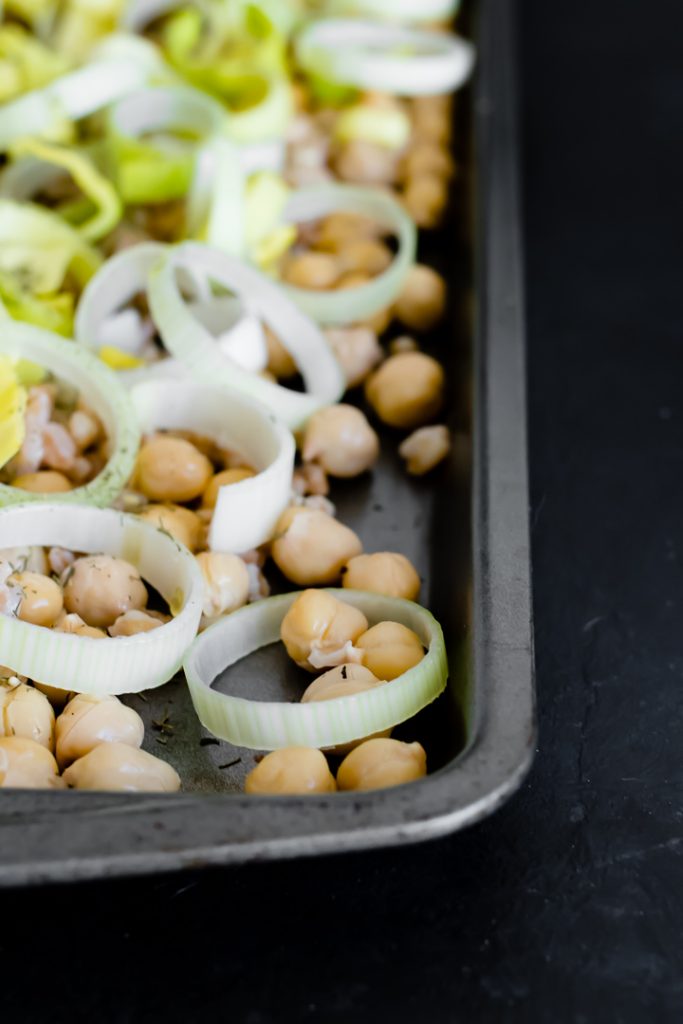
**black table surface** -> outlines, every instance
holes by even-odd
[[[540,735],[536,764],[521,791],[494,817],[462,834],[426,845],[352,856],[70,888],[1,893],[0,903],[0,1019],[9,1022],[230,1020],[236,1022],[410,1020],[444,1022],[669,1022],[683,1018],[683,762],[680,739],[683,677],[683,441],[680,125],[683,114],[683,13],[679,0],[594,0],[589,5],[522,0],[521,9],[534,590]]]

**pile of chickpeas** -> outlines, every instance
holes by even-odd
[[[171,766],[140,749],[145,730],[140,716],[113,696],[74,694],[11,674],[11,669],[0,669],[0,788],[66,788],[132,791],[177,790],[181,782]],[[135,565],[106,554],[80,555],[62,548],[30,547],[0,551],[0,610],[30,624],[94,639],[130,636],[154,629],[170,619],[170,615],[147,608],[148,592]]]
[[[30,492],[45,494],[67,492],[92,480],[104,467],[109,457],[109,443],[101,422],[93,410],[73,387],[46,372],[42,382],[28,387],[25,414],[25,436],[20,450],[0,471],[0,481]]]
[[[302,692],[301,703],[323,701],[356,695],[386,684],[419,664],[426,653],[416,632],[396,621],[381,621],[371,626],[361,610],[324,591],[307,588],[296,598],[282,621],[280,636],[289,656],[301,668],[310,673],[323,672]],[[335,758],[343,757],[335,778],[322,751],[304,747],[292,747],[274,751],[263,758],[246,778],[247,793],[323,793],[337,790],[359,790],[395,785],[426,775],[426,755],[420,743],[406,743],[390,738],[391,728],[351,742],[330,748],[325,752]],[[420,583],[412,579],[413,567],[395,562],[403,556],[389,556],[395,564],[385,566],[386,577],[412,590]],[[362,558],[387,558],[382,555]]]

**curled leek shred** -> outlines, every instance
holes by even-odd
[[[29,323],[68,337],[72,335],[74,298],[70,293],[64,292],[51,295],[45,294],[38,298],[22,287],[20,278],[11,273],[0,270],[0,302],[5,315],[13,319]]]
[[[221,106],[215,100],[198,90],[187,87],[171,86],[139,90],[122,99],[111,108],[108,115],[108,131],[119,191],[125,203],[159,203],[185,197],[192,181],[197,151],[200,145],[223,132],[226,118]]]
[[[314,220],[337,211],[356,213],[374,220],[397,238],[398,249],[392,262],[387,269],[365,284],[342,290],[318,291],[287,285],[286,292],[305,312],[319,323],[327,325],[342,325],[363,320],[391,305],[398,295],[415,256],[416,246],[416,227],[411,218],[394,198],[375,189],[345,185],[324,184],[301,189],[292,193],[283,212],[283,220],[287,223],[299,223]]]
[[[470,76],[474,62],[474,49],[469,42],[452,34],[348,18],[324,18],[307,24],[297,36],[295,47],[298,63],[307,73],[341,85],[405,96],[426,95],[450,92],[460,87]]]
[[[224,670],[242,658],[280,639],[280,626],[285,615],[300,592],[291,593],[256,602],[227,615],[198,636],[185,656],[184,667],[193,704],[201,723],[216,736],[242,747],[265,750],[301,745],[322,748],[353,741],[394,726],[412,717],[439,695],[447,683],[448,667],[442,630],[435,618],[425,609],[409,601],[348,589],[326,591],[362,611],[371,623],[387,620],[401,623],[416,632],[427,651],[421,662],[393,680],[356,695],[309,703],[289,703],[284,695],[281,702],[250,700],[213,689],[211,684]]]
[[[164,77],[163,63],[154,47],[144,41],[114,33],[96,48],[89,63],[57,78],[42,88],[35,89],[0,107],[0,151],[5,150],[18,139],[32,135],[54,141],[69,141],[74,136],[74,122],[98,111],[117,99],[157,78]]]
[[[4,355],[0,355],[0,469],[21,449],[25,435],[25,421],[26,393],[25,388],[21,385],[12,360]]]
[[[39,89],[69,69],[69,63],[64,56],[45,45],[19,25],[9,24],[0,28],[0,102],[5,102],[32,89]]]
[[[211,247],[188,242],[169,249],[153,268],[149,276],[148,297],[150,311],[167,350],[187,367],[196,379],[244,392],[259,400],[292,429],[301,428],[316,409],[338,400],[345,388],[343,373],[324,336],[314,322],[302,313],[281,288],[255,269]],[[198,318],[183,298],[176,274],[180,269],[191,271],[235,294],[252,318],[263,322],[274,331],[293,357],[302,375],[307,393],[296,392],[269,381],[253,372],[248,372],[217,343],[215,335]]]
[[[279,22],[273,5],[239,0],[227,4],[212,0],[171,14],[165,27],[162,45],[171,65],[190,83],[220,99],[227,107],[231,116],[227,126],[227,135],[237,142],[245,143],[281,137],[292,115],[292,96],[285,63],[285,37],[278,29]]]
[[[97,413],[102,422],[109,441],[110,457],[102,471],[90,482],[65,493],[55,494],[51,499],[59,503],[105,506],[116,498],[127,482],[133,469],[139,443],[139,431],[130,399],[115,375],[92,354],[73,342],[28,324],[9,322],[3,324],[0,334],[0,354],[15,360],[24,359],[52,372],[57,378],[72,386]],[[43,495],[0,483],[0,505],[39,502],[45,499]]]
[[[81,61],[87,57],[95,44],[115,29],[120,19],[124,6],[124,0],[68,0],[55,26],[51,39],[58,51],[75,60]]]
[[[246,247],[250,260],[265,270],[274,265],[293,244],[297,236],[297,230],[294,225],[282,223],[282,218],[290,193],[290,188],[281,176],[271,172],[265,171],[250,176],[245,193]]]
[[[231,0],[230,4],[217,0],[205,0],[170,15],[162,31],[161,45],[171,65],[188,81],[222,99],[236,109],[251,105],[248,71],[266,70],[272,72],[283,72],[285,64],[285,41],[268,11],[253,0]],[[240,76],[245,76],[241,90],[235,88]]]
[[[73,150],[47,143],[37,139],[23,139],[13,145],[12,154],[16,157],[31,157],[68,172],[90,202],[96,211],[76,226],[78,231],[87,241],[97,241],[110,232],[120,220],[123,210],[121,201],[114,187],[97,169],[89,158]]]
[[[0,644],[4,663],[16,673],[61,689],[97,695],[132,693],[160,686],[176,673],[199,625],[203,598],[203,581],[198,564],[189,551],[166,533],[135,517],[109,509],[98,509],[80,505],[65,506],[52,502],[0,509],[0,532],[5,546],[57,546],[88,553],[105,553],[132,562],[146,581],[159,592],[172,610],[174,618],[151,631],[130,637],[104,638],[82,637],[34,625],[10,615],[0,614]]]
[[[102,263],[100,255],[69,225],[57,215],[36,205],[0,198],[0,271],[14,275],[24,289],[35,296],[54,295],[62,290],[67,276],[81,289]]]
[[[160,430],[189,430],[214,440],[221,446],[237,452],[257,473],[251,478],[220,488],[211,522],[208,542],[210,549],[240,553],[259,546],[272,538],[278,518],[290,502],[295,446],[291,433],[270,414],[266,408],[237,392],[232,392],[227,401],[225,389],[193,381],[165,379],[148,381],[135,385],[131,392],[141,429],[145,434]]]
[[[343,109],[335,123],[334,132],[335,138],[342,143],[357,140],[362,140],[391,149],[400,150],[407,144],[411,133],[411,121],[405,112],[398,108],[366,103],[360,103]]]

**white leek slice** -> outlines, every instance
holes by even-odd
[[[64,125],[92,114],[145,83],[160,63],[155,51],[140,40],[133,44],[121,42],[114,37],[97,50],[97,58],[83,67],[62,76],[41,89],[31,91],[0,108],[0,151],[8,148],[15,140],[28,136],[36,136],[60,139],[64,137]]]
[[[455,17],[460,6],[460,0],[327,0],[325,7],[327,14],[363,17],[381,20],[411,23],[445,21]]]
[[[82,553],[102,553],[125,559],[137,567],[142,577],[158,591],[174,613],[174,618],[155,629],[137,636],[98,639],[74,635],[31,624],[8,615],[0,614],[0,646],[4,663],[16,673],[57,688],[98,695],[130,693],[162,685],[178,671],[184,654],[196,633],[200,619],[203,596],[202,576],[194,557],[167,533],[133,516],[108,509],[95,509],[79,505],[67,507],[52,502],[0,509],[0,535],[3,547],[30,545],[55,546]]]
[[[326,591],[361,610],[372,624],[386,620],[399,622],[416,632],[427,651],[421,662],[394,680],[357,695],[310,703],[267,702],[236,697],[213,688],[212,684],[224,670],[249,654],[280,639],[280,624],[300,591],[271,598],[244,607],[218,621],[195,640],[184,658],[184,668],[194,706],[201,723],[215,735],[238,746],[266,750],[299,745],[323,748],[359,739],[407,720],[436,698],[446,686],[448,667],[441,626],[427,610],[409,601],[347,589]]]
[[[315,291],[287,285],[286,292],[305,312],[319,323],[326,325],[344,325],[362,320],[391,305],[398,295],[415,256],[416,246],[416,230],[414,222],[399,203],[390,196],[376,189],[346,185],[324,184],[298,190],[291,195],[281,216],[285,223],[300,223],[314,220],[335,212],[348,212],[363,215],[375,221],[397,237],[398,248],[390,267],[365,284],[344,290]]]
[[[348,86],[405,96],[429,95],[450,92],[462,86],[470,76],[474,63],[475,51],[470,43],[455,35],[348,18],[328,18],[310,22],[300,33],[296,41],[296,56],[304,70],[325,80]]]
[[[290,502],[295,446],[291,433],[262,406],[238,392],[226,394],[225,390],[192,381],[165,380],[142,383],[133,388],[132,397],[143,433],[159,430],[190,430],[214,440],[221,446],[236,452],[256,471],[256,476],[220,488],[211,523],[208,542],[212,550],[240,553],[259,546],[271,538],[279,517]]]
[[[0,193],[16,199],[32,199],[30,174],[25,173],[37,164],[51,172],[51,179],[58,178],[64,171],[68,172],[95,208],[94,213],[75,228],[87,241],[96,241],[112,231],[122,216],[123,208],[121,201],[114,187],[97,169],[91,160],[86,156],[64,147],[46,143],[38,139],[24,138],[15,143],[12,149],[12,156],[19,159],[2,178]]]
[[[225,113],[217,101],[196,89],[186,86],[165,86],[136,90],[115,103],[108,112],[108,124],[113,151],[118,167],[119,188],[124,201],[131,203],[163,201],[184,195],[191,177],[196,148],[215,135],[220,135],[224,129]],[[178,139],[158,140],[152,137],[160,134],[177,135]]]
[[[300,428],[318,407],[336,402],[346,388],[343,373],[322,332],[291,300],[280,287],[258,271],[215,249],[194,243],[185,243],[169,250],[150,273],[148,294],[150,309],[166,348],[188,366],[197,379],[242,391],[257,399],[292,429]],[[246,371],[225,355],[209,330],[199,321],[183,298],[178,282],[177,271],[189,268],[237,295],[243,304],[246,313],[254,316],[271,328],[292,356],[300,371],[308,393],[295,392]]]
[[[74,386],[86,402],[95,410],[103,425],[110,444],[110,458],[100,473],[88,483],[74,490],[50,496],[54,502],[73,505],[78,503],[105,506],[117,497],[131,475],[139,444],[139,430],[130,399],[113,373],[93,355],[73,342],[29,324],[14,321],[4,322],[0,335],[0,353],[19,359],[27,360],[50,371],[58,378]],[[3,483],[0,487],[0,505],[43,501],[45,496]]]
[[[75,337],[79,343],[101,354],[103,349],[113,344],[117,350],[136,356],[141,352],[148,336],[136,312],[124,308],[138,294],[147,294],[148,280],[151,269],[170,248],[162,243],[148,242],[124,250],[108,260],[85,288],[78,306],[75,321]],[[189,265],[182,270],[181,286],[195,298],[189,303],[197,322],[208,331],[219,349],[249,371],[260,371],[267,364],[267,350],[261,325],[255,317],[246,315],[242,303],[233,297],[212,295],[209,283],[204,274],[199,274]],[[182,365],[167,357],[142,369],[120,369],[121,379],[129,385],[140,380],[160,375],[165,377],[183,372]],[[127,313],[138,318],[137,328],[130,318]]]
[[[146,292],[149,272],[154,264],[167,249],[163,243],[149,242],[133,246],[120,252],[106,261],[88,283],[82,294],[77,308],[74,327],[76,341],[98,353],[103,346],[112,344],[111,322],[136,295]],[[145,339],[140,330],[129,332],[128,340],[123,334],[116,343],[117,347],[134,355],[140,351]]]

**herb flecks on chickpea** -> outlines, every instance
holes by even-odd
[[[63,609],[63,597],[61,587],[49,576],[33,572],[16,572],[9,577],[8,582],[18,587],[23,595],[16,613],[18,618],[36,625],[49,627],[54,624]]]
[[[247,776],[245,782],[245,792],[249,794],[274,795],[299,795],[334,792],[337,787],[324,755],[318,749],[303,747],[290,747],[273,751],[265,756]]]
[[[369,670],[360,664],[348,663],[332,668],[320,676],[308,686],[301,699],[302,703],[323,701],[352,696],[365,692],[379,686],[384,685],[385,681],[377,679]],[[388,737],[392,731],[391,727],[384,730],[332,747],[326,751],[337,756],[343,756],[369,738]]]

